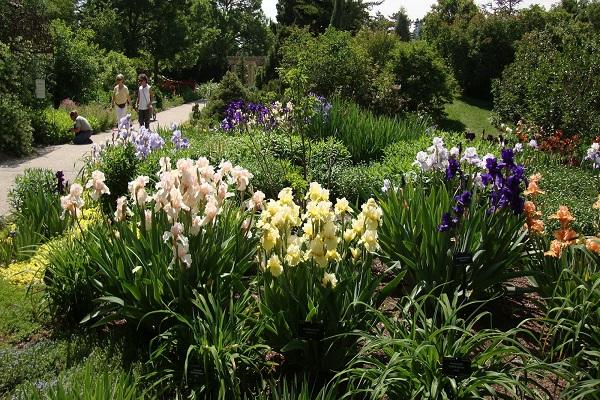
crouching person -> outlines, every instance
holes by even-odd
[[[71,130],[76,133],[72,143],[76,144],[89,144],[93,143],[91,139],[92,131],[91,125],[87,119],[81,116],[79,116],[77,110],[70,111],[70,117],[74,122],[74,126]]]

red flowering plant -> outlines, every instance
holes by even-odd
[[[576,166],[580,165],[582,159],[577,154],[579,150],[581,142],[581,136],[578,134],[571,135],[566,133],[561,129],[549,129],[521,120],[517,124],[513,132],[516,139],[520,143],[527,143],[528,147],[548,153],[559,155],[564,163],[569,165]]]

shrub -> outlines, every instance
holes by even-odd
[[[85,103],[96,100],[97,90],[101,85],[100,74],[101,69],[98,56],[103,54],[98,46],[90,42],[93,34],[90,30],[80,29],[75,34],[63,21],[56,20],[51,23],[51,36],[52,34],[54,60],[53,69],[54,78],[57,83],[53,95],[56,104],[66,98],[70,98],[78,102]]]
[[[27,112],[15,96],[11,95],[2,95],[0,99],[0,120],[3,122],[0,125],[0,151],[5,152],[9,154],[18,156],[30,154],[33,150],[32,146],[33,142],[33,130]]]
[[[131,92],[137,88],[137,74],[132,60],[128,58],[124,55],[118,52],[110,51],[101,59],[101,70],[100,77],[104,91],[111,92],[116,84],[116,78],[117,74],[123,74],[125,79],[125,84]],[[106,12],[106,10],[102,10],[102,12]]]
[[[48,169],[43,169],[35,168],[33,169],[26,169],[23,174],[16,177],[13,185],[10,189],[8,195],[8,202],[12,211],[17,213],[23,209],[25,198],[29,193],[44,192],[48,193],[57,191],[57,179],[55,173]]]
[[[197,89],[198,94],[200,99],[202,99],[207,100],[211,98],[213,94],[214,93],[218,90],[219,84],[211,80],[211,81],[206,82],[199,85]]]
[[[41,139],[43,144],[61,144],[69,142],[73,139],[73,132],[70,130],[73,128],[74,124],[68,113],[61,109],[56,109],[48,108],[44,110],[43,115],[47,128],[45,136]]]
[[[282,81],[291,69],[298,69],[302,75],[306,77],[308,89],[325,97],[332,97],[339,94],[342,98],[365,104],[369,96],[369,88],[373,75],[370,58],[364,49],[353,43],[352,37],[349,32],[343,32],[330,28],[320,36],[314,37],[306,31],[298,30],[284,42],[282,50],[283,55],[282,66],[279,72]]]
[[[388,62],[387,67],[388,71],[392,73],[394,78],[394,84],[399,86],[397,93],[398,103],[403,111],[429,113],[438,116],[442,114],[444,104],[452,102],[457,86],[452,73],[443,60],[430,45],[423,41],[416,41],[407,43],[403,42],[396,46],[391,54],[391,58]]]
[[[209,119],[216,120],[220,122],[224,116],[226,108],[232,101],[239,100],[245,100],[249,99],[250,95],[247,89],[243,85],[235,73],[228,71],[219,84],[218,88],[213,92],[211,97],[201,113],[202,117]]]
[[[505,120],[514,123],[521,119],[540,126],[547,132],[552,132],[556,129],[561,129],[568,135],[580,134],[587,143],[600,132],[599,117],[600,111],[598,97],[600,82],[597,72],[600,68],[600,57],[596,49],[600,43],[597,35],[591,33],[586,29],[573,24],[545,31],[526,34],[518,45],[514,63],[506,68],[500,80],[494,84],[495,111]]]
[[[98,103],[88,103],[90,104],[83,105],[78,108],[79,114],[87,118],[90,123],[95,134],[103,132],[111,129],[117,125],[115,112],[107,107],[106,104]]]
[[[383,68],[389,61],[392,53],[396,47],[400,42],[400,38],[396,35],[390,32],[378,30],[369,30],[363,29],[356,35],[354,39],[357,45],[366,50],[369,56],[376,65],[378,70],[383,70]]]
[[[103,172],[106,178],[106,184],[110,189],[110,195],[104,196],[101,199],[103,210],[108,213],[109,211],[114,210],[117,198],[127,194],[128,187],[128,183],[134,179],[134,178],[139,161],[136,155],[135,147],[130,143],[120,146],[109,146],[102,152],[101,156],[96,165],[88,165],[88,173],[91,173],[91,169],[97,169]]]

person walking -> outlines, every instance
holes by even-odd
[[[131,99],[129,93],[128,87],[124,83],[124,77],[121,73],[116,76],[116,81],[117,85],[113,88],[112,103],[112,108],[115,108],[116,104],[117,127],[122,118],[126,117],[127,113],[127,106],[131,104]]]
[[[138,112],[138,116],[140,127],[145,126],[148,130],[150,126],[150,120],[152,109],[152,104],[153,98],[150,85],[148,83],[148,77],[144,74],[140,74],[138,78],[139,84],[140,84],[136,101],[136,107]]]
[[[75,132],[75,136],[73,140],[73,143],[78,145],[83,144],[89,144],[93,143],[91,139],[92,131],[91,125],[87,119],[81,116],[79,116],[77,110],[70,111],[70,117],[74,122],[74,126],[71,130]]]

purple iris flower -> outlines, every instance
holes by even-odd
[[[55,175],[55,176],[57,180],[57,185],[56,190],[58,194],[63,194],[65,189],[64,171],[57,171]]]
[[[460,167],[460,163],[456,159],[452,158],[449,159],[449,164],[446,170],[445,177],[446,181],[452,180],[457,174],[461,173]]]

